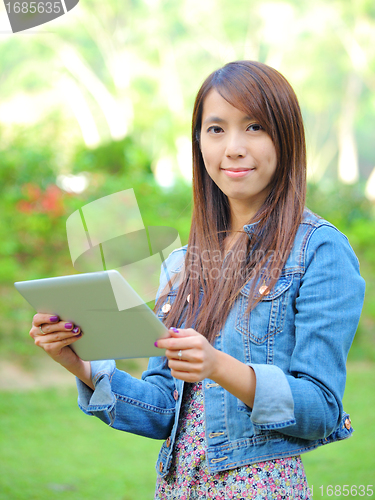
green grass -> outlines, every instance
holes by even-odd
[[[1,392],[0,469],[0,500],[49,500],[53,499],[76,500],[139,500],[153,498],[156,476],[154,467],[160,443],[159,442],[113,430],[95,418],[86,416],[77,409],[75,390],[67,390],[50,390],[10,393]]]
[[[74,500],[151,500],[153,496],[156,474],[154,467],[160,442],[116,431],[94,418],[85,416],[76,406],[76,395],[75,390],[62,388],[24,392],[0,392],[0,500],[49,500],[53,499]],[[303,456],[309,484],[314,487],[314,499],[336,498],[340,495],[329,495],[328,485],[366,485],[375,484],[374,388],[375,384],[375,365],[355,365],[350,367],[344,407],[351,415],[355,432],[350,439],[322,447]],[[363,498],[375,498],[372,494]],[[355,498],[351,494],[346,498]]]

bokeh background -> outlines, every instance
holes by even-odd
[[[191,160],[190,121],[195,94],[207,74],[233,59],[256,59],[277,68],[290,81],[299,98],[305,122],[308,148],[308,207],[332,222],[347,235],[359,259],[367,287],[363,313],[348,361],[348,381],[344,407],[350,413],[355,431],[351,439],[315,450],[303,458],[315,499],[338,496],[374,498],[375,470],[374,448],[375,308],[375,3],[371,0],[262,1],[244,0],[82,0],[65,16],[27,32],[12,35],[3,3],[0,7],[0,436],[0,499],[84,499],[139,500],[152,498],[155,479],[154,462],[161,443],[107,429],[102,423],[84,416],[76,407],[74,380],[36,348],[28,335],[33,311],[14,289],[12,282],[74,273],[67,244],[65,222],[71,212],[95,199],[133,187],[145,225],[168,225],[178,229],[183,245],[187,242],[191,213]],[[120,362],[120,366],[139,377],[146,360]]]

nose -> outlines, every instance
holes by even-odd
[[[245,157],[247,152],[245,144],[243,139],[240,134],[230,134],[232,135],[228,135],[228,136],[225,153],[228,158],[232,158]]]

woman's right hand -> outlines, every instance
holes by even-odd
[[[34,340],[35,344],[43,349],[52,359],[66,367],[76,364],[80,359],[69,346],[81,337],[82,333],[79,327],[69,322],[60,321],[59,317],[48,314],[37,313],[33,318],[32,327],[29,333]]]
[[[83,335],[79,327],[69,322],[61,321],[59,317],[48,314],[37,313],[33,318],[32,327],[29,333],[34,340],[35,344],[40,347],[54,360],[80,379],[89,387],[94,390],[95,388],[91,379],[91,365],[89,361],[83,361],[69,346],[79,339]]]

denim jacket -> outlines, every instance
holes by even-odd
[[[363,303],[365,284],[359,273],[358,261],[346,237],[331,224],[306,210],[284,269],[276,284],[269,294],[264,296],[250,314],[246,314],[247,300],[250,284],[246,285],[230,311],[224,326],[216,338],[214,346],[252,367],[256,375],[255,402],[251,408],[212,380],[206,379],[202,382],[205,410],[206,456],[210,473],[261,461],[291,456],[306,452],[324,444],[349,437],[353,431],[348,414],[343,411],[342,402],[346,378],[346,359],[356,331]],[[165,476],[170,467],[185,382],[172,377],[163,357],[150,358],[148,368],[139,380],[116,368],[114,361],[96,361],[91,363],[95,392],[77,379],[79,407],[88,415],[95,415],[114,428],[157,439],[164,439],[156,466],[158,474]],[[162,267],[159,294],[166,284],[169,273],[177,273],[181,270],[186,252],[186,246],[171,253]],[[173,286],[166,299],[173,306],[177,291]],[[243,227],[251,239],[254,228],[252,224]],[[159,309],[159,318],[164,315]]]

